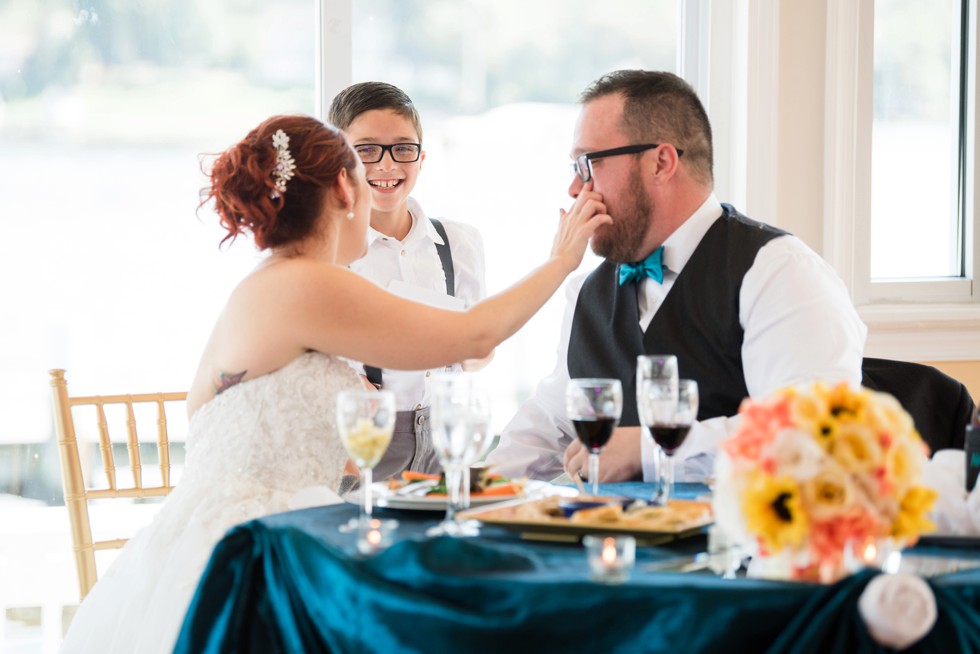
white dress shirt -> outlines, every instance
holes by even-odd
[[[760,249],[753,264],[746,273],[740,290],[739,321],[745,335],[741,350],[746,387],[751,397],[763,398],[782,387],[817,379],[860,383],[864,343],[867,331],[854,308],[844,284],[828,264],[796,237],[786,235],[772,239]],[[568,303],[561,332],[555,370],[540,382],[535,393],[519,410],[502,432],[500,443],[487,459],[504,475],[551,479],[561,474],[563,453],[574,438],[574,430],[566,416],[564,396],[569,375],[567,364],[569,337],[578,294],[586,275],[581,275],[567,285]],[[663,262],[666,268],[662,285],[646,277],[638,286],[639,325],[644,332],[708,229],[724,212],[713,193],[664,243]],[[701,480],[712,471],[714,454],[721,440],[736,429],[737,417],[719,417],[697,423],[675,455],[678,480]],[[656,447],[651,438],[641,438],[641,459],[644,480],[656,480]]]
[[[446,278],[435,245],[444,242],[416,200],[410,197],[408,206],[412,221],[410,232],[400,241],[369,227],[367,254],[350,265],[350,269],[397,295],[443,308],[465,309],[482,299],[486,295],[485,278],[485,262],[482,238],[476,228],[466,224],[440,219],[448,238],[453,261],[455,280],[455,299],[446,295]],[[384,387],[395,392],[397,411],[412,410],[429,405],[427,382],[432,371],[398,371],[385,369],[382,374]],[[355,364],[356,369],[363,374],[360,364]],[[456,368],[449,367],[438,370],[451,370]]]

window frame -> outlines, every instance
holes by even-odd
[[[871,145],[873,66],[874,0],[828,0],[826,33],[824,255],[848,285],[861,317],[869,327],[868,352],[875,355],[923,361],[980,359],[980,293],[975,282],[980,271],[975,253],[980,251],[977,208],[972,196],[980,181],[977,176],[976,90],[977,74],[976,35],[978,31],[976,0],[970,0],[969,16],[970,35],[967,54],[970,66],[965,119],[967,152],[964,180],[971,186],[966,191],[965,269],[963,278],[873,282],[870,273]]]

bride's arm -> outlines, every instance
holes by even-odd
[[[299,309],[294,317],[296,333],[305,348],[336,354],[390,369],[419,369],[485,357],[502,341],[512,335],[547,301],[567,276],[579,266],[589,239],[598,227],[611,222],[599,195],[590,190],[581,192],[568,213],[563,212],[549,259],[519,282],[503,292],[487,298],[464,312],[442,310],[394,296],[347,270],[325,266],[297,291],[300,295],[294,305]]]

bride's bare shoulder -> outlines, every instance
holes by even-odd
[[[306,292],[312,290],[319,293],[325,293],[342,288],[349,284],[359,284],[360,277],[341,266],[309,259],[295,258],[260,265],[241,280],[234,290],[232,295],[250,294],[254,292],[272,292],[284,298],[295,292]]]

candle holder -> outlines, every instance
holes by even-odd
[[[889,538],[876,538],[871,537],[863,539],[852,539],[847,541],[844,551],[844,567],[847,572],[854,573],[867,568],[879,569],[885,572],[893,573],[898,571],[901,563],[901,551],[897,549],[893,540]]]
[[[357,528],[357,549],[361,554],[368,555],[378,553],[391,545],[394,533],[398,526],[398,521],[391,519],[384,520],[373,518],[359,524]]]
[[[586,549],[591,579],[600,583],[613,584],[621,583],[627,580],[634,565],[636,541],[632,536],[607,536],[585,535],[583,539],[583,544]]]

